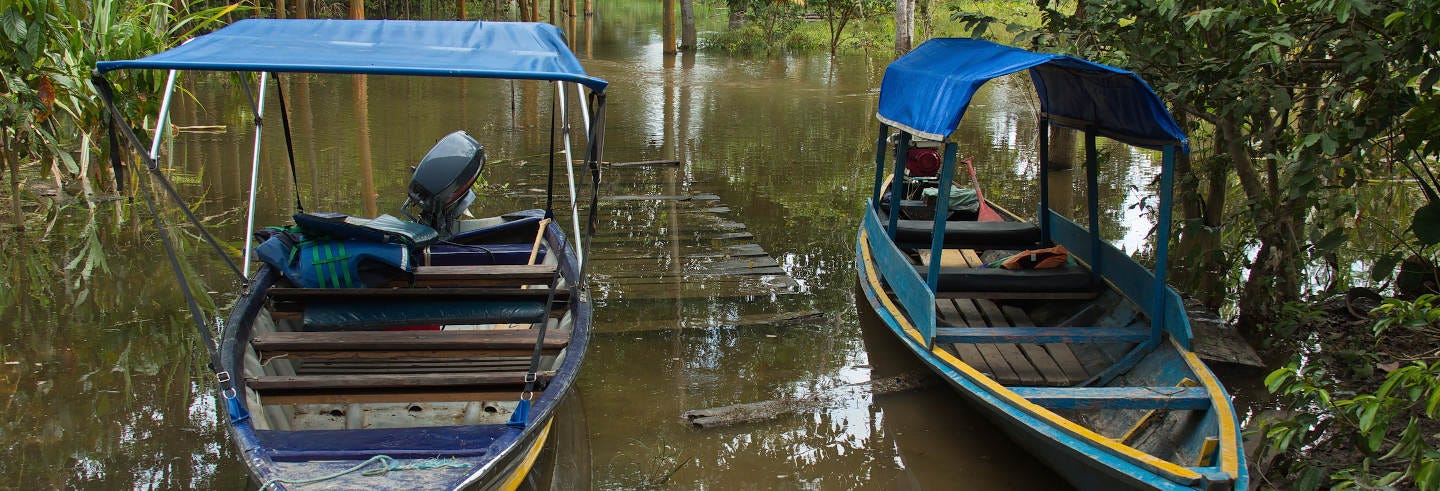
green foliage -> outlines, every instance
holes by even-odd
[[[1440,295],[1430,294],[1424,294],[1412,301],[1395,298],[1384,299],[1381,305],[1375,308],[1372,314],[1383,316],[1373,324],[1374,334],[1379,337],[1385,334],[1391,328],[1398,327],[1435,337],[1440,337],[1440,305],[1435,305],[1436,300],[1440,300]]]
[[[138,58],[162,50],[215,25],[226,15],[241,9],[242,3],[192,10],[187,7],[172,7],[169,2],[150,2],[127,0],[103,0],[92,2],[61,0],[18,0],[6,3],[0,14],[0,101],[0,143],[20,161],[58,161],[71,175],[80,171],[73,155],[84,141],[93,142],[103,122],[103,107],[88,80],[97,60]],[[147,70],[109,75],[117,90],[153,93],[161,89],[160,75]],[[158,99],[141,97],[117,101],[132,121],[140,121],[158,107]]]
[[[1436,432],[1440,427],[1440,359],[1423,359],[1389,365],[1389,372],[1377,384],[1372,371],[1346,374],[1327,370],[1324,366],[1342,366],[1344,354],[1321,352],[1312,354],[1310,364],[1293,363],[1266,376],[1265,384],[1289,415],[1264,424],[1265,452],[1288,457],[1290,477],[1297,480],[1296,489],[1317,489],[1327,483],[1335,489],[1372,489],[1401,487],[1408,483],[1419,489],[1440,489],[1440,458]],[[1440,336],[1435,328],[1440,320],[1440,308],[1433,304],[1440,296],[1425,295],[1412,302],[1390,299],[1373,311],[1380,316],[1372,326],[1378,342],[1396,334],[1394,326],[1406,326],[1405,336],[1421,335],[1421,344],[1433,344]],[[1357,461],[1320,464],[1328,459],[1307,458],[1308,454],[1341,449],[1359,456]],[[1372,366],[1388,366],[1374,362],[1382,354],[1362,352],[1355,357]]]

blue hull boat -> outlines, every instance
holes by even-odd
[[[156,147],[148,148],[123,120],[105,73],[122,69],[160,69],[171,73],[156,132],[163,127],[178,70],[238,71],[247,85],[257,82],[254,176],[259,175],[261,123],[268,73],[321,73],[521,79],[553,83],[557,115],[551,122],[584,121],[583,134],[573,135],[567,122],[552,128],[550,177],[545,207],[478,219],[465,218],[476,196],[472,191],[486,161],[484,147],[461,130],[442,138],[413,169],[402,215],[365,219],[333,213],[305,213],[296,182],[294,225],[257,232],[254,226],[256,182],[253,178],[243,268],[231,265],[246,285],[216,341],[191,298],[233,439],[256,484],[265,489],[515,489],[524,484],[551,432],[557,408],[574,386],[589,343],[592,317],[583,248],[594,229],[603,134],[606,81],[587,75],[555,26],[528,23],[298,20],[243,20],[170,50],[141,59],[100,62],[93,80],[115,121],[154,178],[179,201],[155,163]],[[582,234],[573,163],[583,158],[591,178],[589,222]],[[556,188],[564,185],[553,163],[563,162],[568,178],[571,236],[555,218]],[[572,141],[578,135],[584,156],[572,155]],[[251,257],[264,264],[251,275]],[[177,279],[189,290],[176,262]],[[284,119],[284,94],[277,94]]]
[[[1014,440],[1078,488],[1089,490],[1148,489],[1245,490],[1249,484],[1238,421],[1228,392],[1190,348],[1191,332],[1178,295],[1165,282],[1175,153],[1189,150],[1186,138],[1149,86],[1128,71],[1066,56],[1035,53],[973,39],[935,39],[889,65],[881,87],[874,192],[865,205],[855,251],[860,288],[866,300],[896,337]],[[996,207],[977,192],[969,197],[952,190],[959,148],[950,139],[976,89],[992,78],[1027,71],[1040,100],[1040,203],[1032,222]],[[1162,158],[1154,272],[1100,239],[1096,137],[1160,151]],[[1053,124],[1085,132],[1089,228],[1078,225],[1049,206],[1048,131]],[[966,207],[952,206],[952,200],[967,200]]]

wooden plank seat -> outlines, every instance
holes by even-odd
[[[484,330],[406,331],[267,332],[255,335],[250,343],[260,355],[262,362],[278,357],[313,359],[405,359],[522,356],[529,356],[533,351],[539,331],[535,329],[490,329]],[[569,345],[571,331],[551,329],[546,331],[542,353],[554,354]]]
[[[1003,249],[1021,250],[1035,248],[1039,245],[1041,234],[1037,224],[1027,222],[954,220],[945,222],[943,243],[945,248]],[[930,220],[908,220],[902,219],[897,221],[895,241],[899,246],[909,248],[930,248],[934,222]],[[888,223],[888,210],[881,210],[880,215],[881,223]]]
[[[532,288],[370,288],[342,289],[310,288],[272,288],[267,292],[273,318],[301,319],[304,330],[317,331],[348,330],[376,330],[423,325],[520,323],[537,323],[563,306],[570,290],[554,290],[556,302],[545,308],[551,289],[547,287]]]
[[[1204,410],[1210,407],[1211,401],[1208,393],[1204,387],[1155,387],[1011,387],[1012,391],[1038,405],[1053,409],[1161,409]]]
[[[553,264],[538,264],[536,265],[476,265],[454,266],[417,266],[410,277],[393,280],[389,286],[402,287],[407,286],[424,287],[490,286],[552,285],[558,276],[557,266]]]
[[[1058,328],[1031,327],[940,327],[936,329],[935,342],[940,343],[1084,343],[1140,342],[1149,338],[1149,333],[1135,329],[1119,328],[1070,327]]]
[[[1056,268],[1013,270],[998,268],[964,267],[940,267],[936,296],[944,298],[1055,298],[1059,295],[1065,298],[1094,298],[1098,293],[1093,276],[1088,269],[1078,266],[1069,265]],[[916,266],[917,273],[928,280],[928,267]]]
[[[246,378],[246,386],[260,394],[263,404],[360,403],[383,402],[449,402],[517,399],[524,388],[525,371],[507,372],[472,373],[394,374],[303,375],[289,376],[263,376]],[[536,391],[541,390],[554,374],[547,372],[537,375]]]
[[[984,263],[973,249],[944,249],[940,255],[941,266],[936,295],[937,298],[1034,299],[1094,299],[1100,292],[1096,287],[1091,273],[1086,269],[1076,266],[1031,270],[1007,270],[996,268],[984,268]],[[921,262],[915,269],[922,278],[928,277],[928,267],[934,255],[929,249],[918,249],[917,254]]]

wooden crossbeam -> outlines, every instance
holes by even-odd
[[[940,343],[1091,343],[1137,342],[1149,339],[1149,333],[1130,329],[1100,328],[1072,328],[1009,327],[1005,328],[983,327],[941,327],[936,330],[935,342]]]
[[[425,401],[442,402],[492,400],[503,400],[518,396],[524,387],[525,371],[474,373],[313,375],[251,377],[246,379],[246,386],[260,394],[263,404],[350,403],[379,402],[414,402]],[[541,373],[537,379],[543,383],[553,377],[553,373]]]
[[[1053,409],[1166,409],[1201,410],[1210,408],[1210,399],[1207,391],[1201,387],[1015,387],[1010,389],[1019,395],[1040,406]]]
[[[450,286],[485,286],[551,284],[558,274],[556,264],[538,264],[536,265],[477,265],[455,266],[417,266],[413,274],[413,280],[398,279],[391,282],[391,286],[439,287]]]
[[[452,298],[514,300],[537,299],[544,300],[548,296],[550,288],[445,288],[269,288],[266,295],[273,301],[300,301],[321,299],[390,298],[395,297],[418,298]],[[568,290],[562,289],[555,292],[557,300],[568,298]]]
[[[270,332],[257,334],[251,341],[252,345],[260,354],[262,362],[278,357],[314,359],[388,359],[411,358],[471,358],[530,355],[534,348],[538,330],[531,329],[420,331],[345,331],[323,332]],[[542,351],[553,354],[567,346],[570,339],[570,330],[547,330]]]

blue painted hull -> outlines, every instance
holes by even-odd
[[[1246,489],[1248,477],[1242,472],[1237,480],[1216,479],[1212,482],[1202,481],[1191,484],[1178,483],[1126,461],[1090,444],[1049,420],[1039,417],[1001,394],[974,373],[967,373],[957,367],[954,359],[946,360],[917,339],[918,333],[906,327],[913,323],[895,304],[884,290],[876,288],[878,265],[869,258],[863,231],[856,247],[856,262],[861,290],[871,308],[892,334],[926,365],[939,375],[1008,436],[1079,489],[1090,490],[1159,489]]]
[[[521,427],[499,424],[344,430],[257,430],[248,416],[262,409],[258,407],[245,407],[244,396],[231,400],[243,406],[226,408],[230,432],[253,479],[263,485],[270,482],[270,489],[288,489],[276,479],[294,481],[333,476],[300,489],[512,489],[525,478],[550,432],[556,409],[572,390],[588,346],[593,308],[587,297],[572,291],[568,306],[571,317],[571,337],[563,358],[543,391],[537,391],[531,403],[529,423]],[[280,273],[267,265],[255,275],[250,292],[240,300],[228,318],[223,339],[224,370],[236,374],[246,374],[245,355],[255,319],[266,305],[266,291],[280,280]],[[573,252],[558,225],[552,223],[547,226],[546,241],[568,285],[577,285],[580,272]],[[396,466],[413,466],[419,469],[394,470],[380,475],[364,475],[362,471],[382,467],[376,461],[355,472],[343,473],[378,455],[391,456]]]

